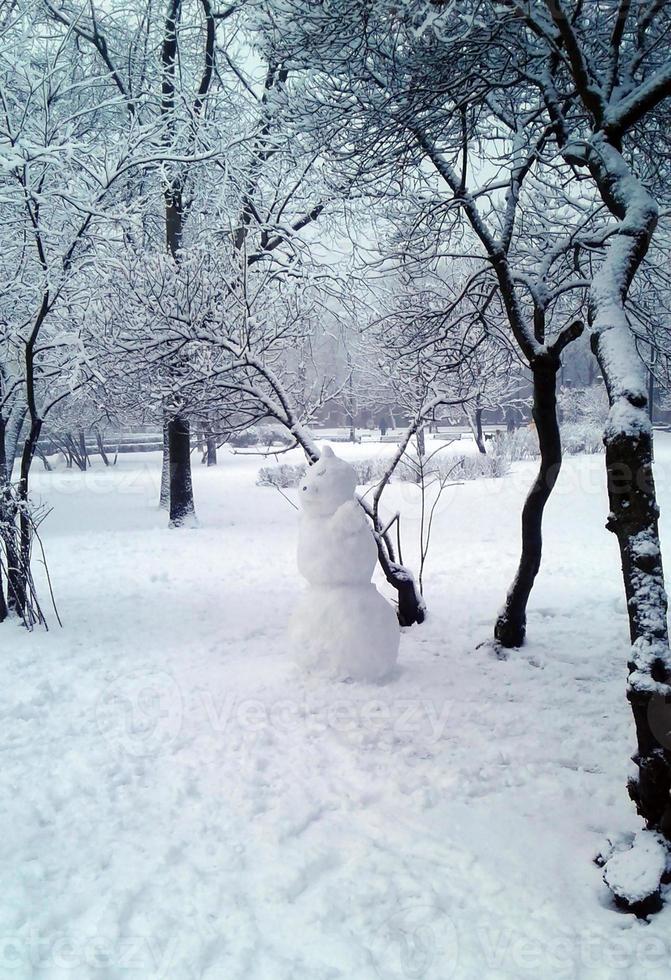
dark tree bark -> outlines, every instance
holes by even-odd
[[[190,422],[182,416],[177,415],[169,421],[170,496],[170,524],[174,527],[178,527],[192,523],[195,518],[195,512],[191,481],[190,448]]]
[[[98,451],[105,466],[107,467],[110,465],[108,456],[105,451],[103,438],[100,432],[96,430],[95,434]]]
[[[652,435],[648,428],[639,432],[633,438],[620,431],[606,436],[606,464],[610,510],[606,527],[616,535],[620,551],[632,646],[629,664],[630,678],[628,697],[635,720],[638,748],[635,760],[638,766],[638,777],[629,782],[630,795],[650,828],[659,830],[671,841],[671,742],[668,734],[671,729],[671,705],[661,686],[671,683],[668,668],[667,600],[658,532],[658,511],[652,467]],[[644,683],[647,675],[652,683]]]
[[[26,619],[30,616],[28,605],[28,593],[32,544],[32,527],[28,504],[30,470],[44,421],[33,411],[30,428],[24,443],[21,457],[18,490],[19,501],[22,505],[19,515],[19,544],[16,569],[13,577],[10,569],[10,591],[16,610]]]
[[[417,587],[414,577],[408,569],[389,560],[389,556],[385,553],[384,548],[378,544],[378,559],[387,581],[394,589],[397,595],[397,614],[400,626],[405,627],[423,623],[426,617],[426,607]]]
[[[9,613],[4,589],[4,579],[2,569],[0,569],[0,623],[2,623],[7,617]]]
[[[629,287],[646,253],[657,223],[658,206],[610,140],[599,134],[587,145],[582,163],[587,165],[609,210],[622,222],[591,287],[589,305],[591,346],[598,359],[611,406],[604,437],[610,512],[605,526],[616,535],[620,552],[631,643],[627,694],[636,725],[637,749],[634,759],[639,772],[628,784],[629,793],[648,829],[661,835],[671,847],[671,658],[667,622],[667,602],[658,525],[659,512],[652,470],[653,434],[647,406],[647,379],[627,322],[625,304]],[[615,893],[617,902],[637,913],[637,905]],[[644,905],[658,901],[659,888],[645,899]]]
[[[495,624],[494,637],[505,649],[523,645],[526,632],[526,611],[529,597],[541,564],[542,552],[542,523],[545,506],[554,488],[562,464],[562,453],[556,401],[557,374],[561,365],[561,354],[565,347],[583,333],[584,325],[579,321],[575,321],[562,331],[552,345],[532,359],[530,364],[533,381],[533,406],[532,413],[538,436],[540,453],[539,472],[528,493],[522,513],[522,549],[519,565],[502,610]],[[545,333],[545,315],[543,309],[537,309],[535,329],[538,339],[542,340]]]
[[[169,436],[169,414],[164,410],[162,427],[163,441],[162,467],[159,503],[159,507],[165,510],[169,510],[170,504],[170,459]]]
[[[7,499],[6,492],[8,480],[8,472],[6,456],[6,424],[4,416],[0,413],[0,524],[2,528],[2,539],[7,556],[6,541],[8,533],[13,526],[13,521],[9,524],[10,515],[7,511],[6,503]],[[8,617],[8,608],[5,596],[3,568],[0,562],[0,623]]]
[[[556,378],[560,363],[558,358],[548,354],[537,359],[532,368],[533,380],[533,408],[532,413],[538,436],[540,452],[540,462],[538,474],[527,496],[522,513],[522,550],[519,565],[502,610],[495,625],[495,638],[505,648],[521,646],[525,640],[527,603],[540,567],[542,554],[542,524],[544,509],[555,485],[562,462],[561,442],[556,407]]]
[[[484,436],[482,422],[483,410],[480,406],[476,405],[472,415],[469,409],[465,412],[471,428],[474,440],[478,449],[481,454],[486,454],[487,451]]]
[[[215,437],[210,431],[206,435],[206,458],[207,466],[209,467],[217,465],[217,446]]]
[[[164,488],[168,490],[171,527],[179,527],[195,517],[190,456],[190,423],[184,415],[176,414],[169,419],[166,432],[164,419],[164,449],[160,506],[166,506]],[[178,50],[178,31],[182,10],[182,0],[169,0],[161,56],[162,65],[161,110],[167,121],[167,133],[172,136],[174,125],[172,118],[175,102],[175,72]],[[173,260],[179,264],[186,214],[183,189],[184,177],[177,171],[166,184],[164,194],[166,247]],[[205,5],[207,29],[204,71],[194,108],[197,115],[200,111],[211,81],[213,65],[212,13]]]
[[[417,452],[420,459],[426,455],[426,449],[425,430],[423,424],[417,430],[416,434],[417,448]]]

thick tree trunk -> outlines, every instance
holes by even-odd
[[[606,527],[616,534],[620,551],[631,642],[627,695],[636,725],[638,776],[629,782],[629,793],[648,828],[671,843],[671,662],[667,622],[667,606],[658,523],[659,512],[652,471],[653,437],[647,406],[647,379],[626,318],[625,303],[630,284],[646,253],[657,222],[657,204],[631,170],[617,148],[600,133],[586,146],[584,159],[608,208],[622,223],[591,286],[589,308],[592,348],[597,357],[609,397],[610,409],[604,437],[610,511]],[[617,902],[635,912],[659,902],[659,887],[642,900],[631,901],[627,895],[614,891]]]
[[[0,623],[4,622],[9,615],[7,602],[5,597],[3,573],[0,567]]]
[[[10,583],[9,590],[17,611],[24,617],[24,621],[30,625],[32,614],[28,605],[28,594],[32,545],[32,525],[28,506],[30,470],[43,424],[39,417],[34,416],[22,451],[20,467],[20,475],[18,487],[19,498],[22,508],[19,514],[19,545],[14,576],[10,574]]]
[[[163,446],[162,463],[161,480],[159,500],[159,507],[167,511],[170,505],[170,459],[169,436],[169,424],[170,420],[168,414],[164,411],[162,428],[163,434]]]
[[[522,646],[526,632],[526,611],[529,597],[541,564],[542,550],[542,524],[544,509],[555,485],[562,462],[561,444],[556,402],[556,381],[560,360],[548,352],[538,357],[532,366],[533,384],[533,416],[539,440],[540,456],[539,472],[528,494],[522,513],[522,552],[516,575],[507,595],[506,601],[495,625],[495,638],[505,648]]]
[[[649,826],[659,828],[671,841],[671,760],[669,735],[671,712],[666,700],[671,679],[668,651],[667,604],[658,531],[658,513],[652,469],[652,435],[649,426],[642,426],[635,431],[625,432],[622,427],[609,425],[605,440],[610,512],[606,527],[616,535],[620,550],[632,645],[628,694],[636,723],[639,775],[630,785],[631,795]]]
[[[190,424],[187,418],[177,414],[169,423],[170,494],[170,524],[174,527],[193,524],[195,515],[192,486],[190,447]]]
[[[10,612],[22,616],[25,606],[26,584],[22,569],[17,523],[17,509],[11,492],[10,483],[13,459],[9,458],[7,454],[8,445],[6,421],[0,415],[0,520],[2,527],[2,541],[5,555],[7,587],[5,596],[4,588],[0,588],[0,622],[5,619]],[[9,446],[10,452],[15,453],[15,444],[10,438]]]
[[[6,421],[0,412],[0,521],[2,546],[4,546],[8,534],[13,527],[13,518],[10,525],[10,515],[7,511],[6,504],[7,497],[6,492],[8,483],[6,449]],[[7,602],[5,597],[3,567],[0,561],[0,623],[8,617],[8,609]],[[8,551],[4,548],[6,556]]]

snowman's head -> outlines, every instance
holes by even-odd
[[[356,470],[349,464],[335,455],[329,446],[325,447],[319,460],[309,467],[304,478],[299,485],[299,501],[302,508],[309,516],[322,517],[331,516],[342,504],[352,499],[357,483]]]

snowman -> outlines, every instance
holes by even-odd
[[[397,660],[400,632],[395,610],[381,595],[371,581],[377,557],[377,548],[369,523],[354,496],[357,481],[355,469],[326,446],[320,459],[309,468],[299,487],[299,501],[301,508],[298,550],[298,568],[310,586],[301,598],[291,620],[290,633],[297,661],[308,670],[322,672],[340,680],[381,681],[390,674]]]

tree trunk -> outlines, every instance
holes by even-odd
[[[6,505],[8,484],[6,449],[6,423],[4,417],[0,412],[0,524],[2,528],[2,541],[4,545],[9,532],[13,527],[13,517],[10,525],[10,515],[7,511]],[[0,623],[8,617],[8,608],[4,588],[3,566],[0,561]],[[7,550],[5,545],[6,555],[7,557]]]
[[[591,285],[589,304],[591,343],[600,365],[611,406],[604,437],[610,511],[606,526],[618,537],[631,641],[627,695],[636,725],[637,751],[634,760],[638,768],[638,777],[629,781],[629,793],[649,830],[657,832],[671,843],[671,660],[667,623],[667,605],[658,526],[659,513],[652,470],[653,436],[647,409],[647,379],[627,321],[625,303],[630,284],[647,251],[657,222],[658,210],[654,200],[630,170],[620,152],[600,133],[587,145],[582,163],[587,165],[608,208],[622,222]],[[616,899],[635,912],[637,903],[628,903],[616,894]],[[647,900],[655,902],[655,892]]]
[[[96,430],[95,436],[99,454],[105,466],[108,467],[110,466],[109,459],[105,451],[103,438],[100,432]]]
[[[482,424],[482,418],[483,410],[479,406],[475,411],[475,427],[476,431],[475,438],[476,444],[481,454],[486,454],[486,448]]]
[[[4,418],[0,417],[0,520],[2,524],[2,542],[4,547],[6,566],[7,588],[6,597],[3,589],[0,599],[0,622],[4,620],[10,611],[22,616],[25,601],[25,588],[21,574],[21,562],[16,521],[17,517],[16,508],[10,488],[11,461],[7,456],[7,428]],[[9,448],[14,451],[13,442]]]
[[[19,515],[19,542],[18,553],[15,557],[14,575],[10,569],[10,597],[14,603],[14,607],[23,617],[29,626],[31,614],[28,605],[28,593],[32,544],[32,526],[28,506],[30,470],[43,424],[39,417],[33,416],[29,432],[24,444],[21,457],[19,485],[19,501],[23,505]]]
[[[169,436],[169,416],[164,409],[162,430],[163,432],[163,449],[161,479],[159,502],[160,509],[169,510],[170,502],[170,459]]]
[[[468,409],[465,413],[475,442],[478,449],[482,455],[487,453],[482,424],[483,409],[480,407],[476,407],[472,415]]]
[[[84,429],[80,429],[78,433],[78,441],[79,455],[81,460],[80,469],[84,472],[90,464],[90,463],[86,446],[86,441]]]
[[[3,573],[2,572],[2,568],[0,568],[0,623],[4,622],[8,616],[8,605],[5,597]]]
[[[508,592],[505,604],[497,620],[494,633],[497,641],[505,648],[518,647],[523,644],[526,632],[526,611],[529,597],[541,564],[542,548],[542,524],[544,509],[557,480],[562,460],[560,433],[557,416],[556,393],[557,372],[560,365],[559,359],[550,353],[538,356],[532,366],[533,386],[533,408],[532,413],[538,435],[540,452],[540,464],[538,474],[528,493],[522,513],[522,552],[516,575]]]
[[[207,466],[209,467],[217,465],[217,446],[215,437],[210,431],[206,435],[206,454]]]
[[[417,430],[416,435],[417,451],[419,459],[423,459],[426,454],[426,449],[425,432],[423,424]]]
[[[671,760],[669,734],[671,715],[667,689],[671,681],[666,620],[667,603],[658,533],[658,513],[652,469],[652,435],[649,427],[643,427],[632,435],[609,425],[605,440],[610,512],[606,527],[616,535],[620,550],[632,645],[628,696],[634,716],[638,741],[637,763],[639,768],[638,779],[630,782],[630,792],[648,826],[660,829],[671,841]]]
[[[190,424],[187,418],[177,415],[169,421],[170,498],[170,524],[174,527],[178,527],[188,524],[194,524],[195,514],[192,487],[190,448]]]

